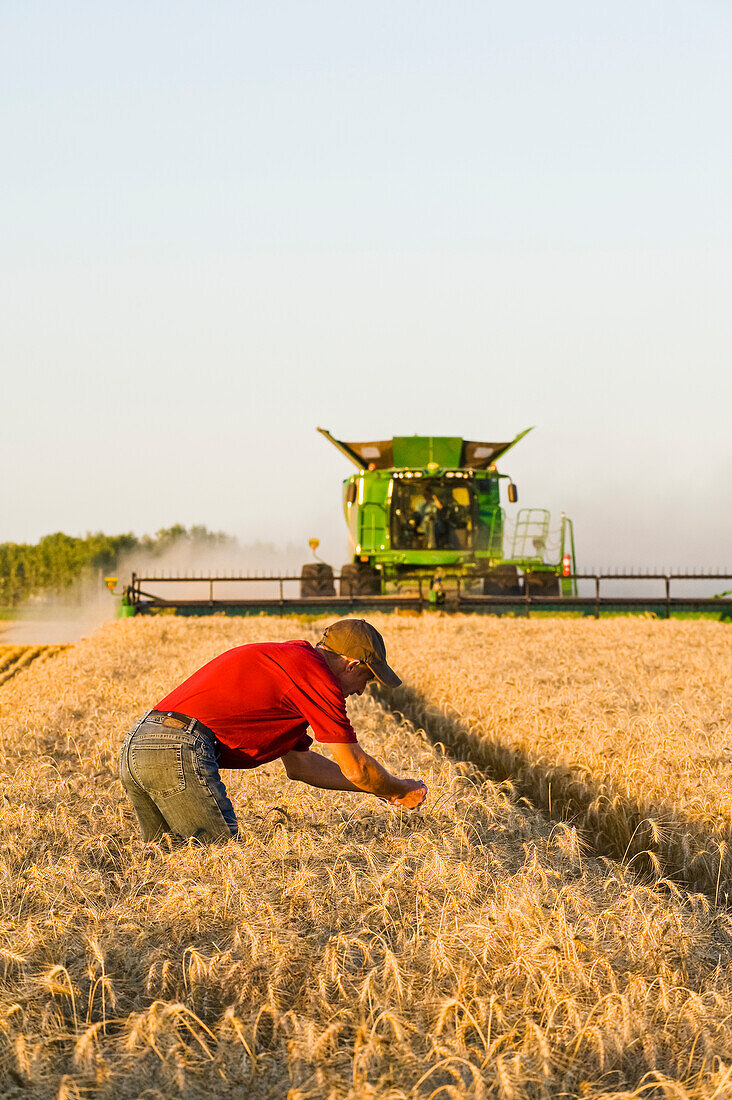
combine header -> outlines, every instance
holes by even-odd
[[[506,442],[475,441],[445,436],[396,436],[388,440],[344,443],[320,427],[320,431],[356,468],[343,482],[343,509],[349,537],[350,558],[338,572],[317,557],[318,539],[309,540],[315,560],[302,566],[299,576],[197,575],[134,576],[124,592],[120,613],[126,615],[172,608],[181,613],[205,614],[220,611],[242,614],[262,612],[346,613],[367,608],[413,608],[438,607],[448,610],[529,610],[533,607],[566,608],[598,614],[602,606],[670,613],[672,609],[710,607],[723,611],[732,601],[728,598],[677,599],[670,594],[671,575],[656,574],[654,579],[666,582],[662,597],[604,597],[599,590],[601,580],[640,579],[638,574],[580,574],[576,568],[573,523],[563,512],[554,528],[548,510],[518,507],[509,521],[503,503],[517,504],[517,486],[495,466],[531,429]],[[594,580],[594,592],[580,596],[577,580]],[[147,585],[159,589],[162,583],[167,595],[147,590]],[[246,592],[252,582],[257,584],[257,597]],[[242,595],[230,596],[231,585],[237,586]]]

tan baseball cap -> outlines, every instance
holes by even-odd
[[[337,621],[326,628],[318,644],[337,654],[363,662],[381,683],[390,687],[398,687],[402,682],[386,661],[386,652],[384,640],[380,633],[364,619],[349,618]]]

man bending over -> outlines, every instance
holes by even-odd
[[[232,649],[210,661],[148,711],[126,736],[119,761],[122,784],[134,808],[144,840],[155,840],[168,833],[209,843],[239,837],[238,821],[220,774],[219,768],[253,768],[281,757],[288,776],[318,788],[368,793],[409,810],[420,806],[426,795],[426,785],[419,780],[395,777],[361,748],[346,713],[345,698],[361,694],[371,679],[394,688],[402,682],[387,663],[384,641],[379,632],[363,619],[342,619],[328,627],[315,648],[307,641],[253,643]],[[333,759],[312,750],[313,739],[327,746]]]

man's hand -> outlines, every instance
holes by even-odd
[[[409,788],[404,794],[391,796],[390,798],[386,799],[390,804],[397,805],[404,809],[413,810],[421,806],[426,798],[427,792],[427,787],[422,781],[412,780],[402,780]]]

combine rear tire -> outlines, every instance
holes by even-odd
[[[300,592],[301,598],[328,596],[336,595],[332,568],[328,565],[323,563],[309,563],[302,566]]]
[[[524,582],[528,587],[529,594],[532,596],[560,596],[560,580],[558,576],[550,572],[541,571],[525,573]]]
[[[517,567],[513,565],[503,565],[495,568],[483,579],[483,594],[489,596],[520,596],[522,592],[518,577]]]
[[[343,597],[381,595],[381,577],[368,563],[359,563],[349,562],[342,567],[340,578],[340,595]]]

